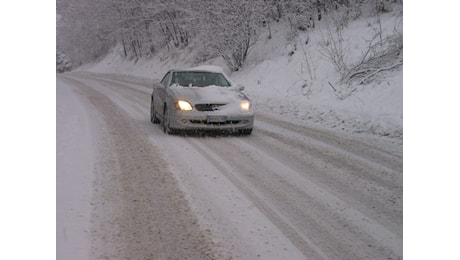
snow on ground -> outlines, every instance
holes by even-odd
[[[57,76],[58,126],[64,124],[58,131],[58,174],[74,182],[58,180],[58,238],[58,252],[61,256],[78,250],[82,253],[87,252],[87,225],[80,218],[91,221],[91,259],[105,257],[139,259],[148,252],[156,256],[166,255],[185,256],[190,249],[205,248],[211,259],[260,259],[347,258],[382,258],[402,255],[402,161],[386,156],[385,145],[375,145],[376,149],[340,134],[336,135],[276,118],[266,113],[260,113],[252,136],[245,138],[187,138],[165,135],[159,125],[149,123],[149,85],[98,77],[87,73],[72,73]],[[85,151],[91,152],[91,140],[98,140],[94,160],[79,170],[87,172],[75,172],[73,162],[84,163]],[[184,196],[189,203],[179,215],[174,212],[179,200],[184,202]],[[184,236],[183,229],[198,224],[201,228]],[[199,248],[192,235],[199,237],[205,232]],[[91,217],[86,213],[88,204],[92,205]],[[395,156],[400,158],[401,146],[395,145],[398,149]],[[196,218],[183,218],[192,211]],[[91,192],[87,183],[93,179]],[[65,176],[70,171],[76,176]],[[169,194],[160,194],[162,189]],[[85,197],[92,193],[91,200]],[[171,201],[171,195],[178,197]],[[162,243],[168,250],[162,250]],[[66,245],[66,237],[71,237]]]
[[[121,175],[131,174],[129,184],[117,183],[116,164],[112,158],[108,164],[104,158],[118,153],[113,147],[104,147],[110,151],[95,155],[93,142],[99,145],[105,142],[111,142],[112,135],[102,135],[98,132],[113,133],[121,129],[104,126],[102,117],[96,116],[96,112],[89,110],[90,106],[79,88],[84,88],[83,84],[78,85],[67,77],[57,77],[57,123],[58,127],[57,146],[57,259],[91,259],[106,255],[117,255],[113,248],[122,248],[124,242],[119,239],[119,232],[129,234],[133,231],[129,227],[145,228],[150,217],[142,215],[143,226],[116,223],[123,221],[132,222],[132,218],[124,218],[126,214],[113,209],[122,209],[140,199],[135,197],[141,193],[147,196],[157,189],[149,185],[150,192],[131,192],[133,197],[128,203],[124,201],[120,191],[127,187],[132,188],[135,175],[128,169],[121,170]],[[266,259],[301,259],[302,255],[294,245],[245,197],[238,190],[235,186],[224,177],[211,165],[195,152],[187,153],[190,147],[184,146],[184,140],[180,138],[165,136],[162,130],[151,125],[147,120],[146,109],[148,100],[144,98],[149,89],[138,85],[133,85],[128,89],[120,88],[114,80],[97,81],[91,80],[88,84],[105,94],[120,108],[138,123],[138,130],[149,135],[145,142],[150,142],[152,147],[169,147],[162,151],[163,155],[147,155],[155,163],[162,158],[176,158],[167,162],[160,162],[160,166],[150,167],[145,177],[150,178],[160,173],[152,168],[170,168],[175,175],[166,174],[171,178],[180,178],[179,183],[187,199],[194,202],[191,209],[196,213],[196,207],[206,209],[197,215],[203,230],[217,232],[213,240],[217,247],[219,258],[226,259],[234,257],[241,259],[252,259],[258,257]],[[124,159],[139,167],[146,161],[135,161],[140,156],[135,153],[147,150],[118,134],[125,143],[120,140],[113,142],[127,150],[130,146],[135,150],[119,157],[120,162]],[[175,204],[167,204],[168,199],[160,194],[153,194],[150,199],[163,198],[151,205],[166,203],[168,209],[174,210]],[[201,247],[196,245],[190,247],[185,241],[175,242],[169,253],[177,251],[180,246],[184,245],[192,249]],[[126,124],[123,129],[135,138],[142,139],[143,135],[127,128]],[[164,180],[158,184],[180,197],[184,196],[179,191],[175,191],[165,184]],[[162,222],[163,227],[174,227],[183,232],[184,226]],[[100,164],[113,166],[99,173],[94,167]],[[124,90],[124,95],[118,94],[109,88],[110,85]],[[139,213],[151,213],[145,207],[130,213],[135,215]],[[123,254],[139,246],[132,246],[117,252]],[[178,235],[167,233],[169,240],[177,239]],[[141,184],[136,183],[136,189],[150,184],[145,181]],[[91,102],[100,104],[95,98],[97,94],[91,94]],[[188,233],[189,243],[199,243]],[[140,251],[132,250],[132,256],[139,256]],[[168,215],[173,222],[181,217]],[[110,192],[110,196],[97,195]],[[146,244],[152,244],[151,240],[142,242]],[[89,76],[84,74],[78,80]],[[155,241],[157,245],[165,241]],[[157,249],[155,256],[161,255]],[[162,176],[153,178],[157,181]],[[100,217],[101,213],[109,216]],[[166,211],[163,207],[160,212]],[[202,248],[208,245],[203,243]]]
[[[57,143],[56,152],[56,172],[56,191],[58,195],[56,201],[57,220],[56,235],[57,259],[86,259],[89,257],[90,240],[90,225],[89,221],[91,213],[91,204],[93,173],[93,161],[94,155],[92,141],[92,134],[89,125],[89,120],[85,106],[77,97],[67,83],[61,80],[57,80],[56,95],[56,123],[57,127],[56,138]]]
[[[252,99],[256,110],[273,112],[288,117],[305,120],[310,123],[352,133],[361,132],[392,137],[402,140],[403,132],[403,69],[383,74],[369,85],[358,86],[356,91],[343,100],[339,98],[339,92],[344,87],[338,84],[339,76],[334,67],[324,56],[320,44],[324,40],[328,28],[324,22],[313,31],[304,33],[294,42],[286,40],[286,25],[276,23],[272,29],[272,38],[268,40],[267,33],[262,33],[258,41],[251,49],[245,65],[241,71],[231,73],[220,58],[209,61],[210,64],[221,66],[233,81],[246,86],[245,92]],[[171,53],[164,50],[152,59],[143,59],[135,63],[122,59],[116,49],[99,63],[83,66],[80,70],[123,75],[133,77],[145,78],[149,80],[160,80],[169,69],[195,67],[194,58],[197,48],[192,45],[182,50],[176,50]],[[345,58],[350,63],[354,62],[362,53],[379,26],[377,17],[369,17],[350,23],[343,31]],[[394,12],[380,16],[383,37],[396,30],[402,32],[402,15]],[[293,56],[288,53],[295,50]]]

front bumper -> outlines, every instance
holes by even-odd
[[[254,124],[254,112],[250,111],[245,113],[237,114],[224,114],[212,112],[204,113],[206,112],[190,111],[178,111],[178,110],[171,114],[170,123],[170,128],[177,130],[209,130],[236,131],[246,129],[252,129]]]

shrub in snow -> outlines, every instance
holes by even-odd
[[[378,15],[377,21],[373,26],[373,31],[361,53],[354,62],[349,62],[347,55],[350,52],[346,45],[346,41],[343,36],[343,32],[344,28],[343,24],[334,23],[332,27],[330,23],[327,24],[321,44],[321,52],[323,56],[333,64],[336,70],[340,75],[339,85],[344,85],[341,91],[337,91],[336,87],[329,83],[335,92],[340,92],[338,98],[343,99],[351,95],[356,89],[355,85],[362,85],[367,84],[374,80],[385,71],[397,69],[403,64],[403,34],[396,27],[391,33],[384,35],[380,18]]]
[[[360,62],[355,65],[343,76],[342,81],[343,81],[349,84],[353,82],[358,82],[358,84],[364,84],[369,82],[380,73],[389,70],[395,69],[402,65],[403,61],[403,38],[402,33],[397,32],[376,42],[374,40],[377,35],[370,42],[368,48],[363,55]]]
[[[57,53],[56,56],[56,72],[61,73],[65,72],[66,71],[70,71],[72,68],[72,64],[65,55],[61,53]]]

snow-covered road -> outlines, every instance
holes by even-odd
[[[402,259],[403,243],[403,173],[402,146],[387,139],[368,136],[354,136],[311,127],[306,124],[257,110],[254,132],[251,136],[190,136],[186,137],[165,135],[160,127],[149,122],[150,85],[112,79],[82,73],[59,75],[57,79],[57,237],[58,259],[71,259],[72,252],[85,252],[89,259],[287,259]]]

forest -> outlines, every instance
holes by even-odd
[[[331,42],[340,41],[340,30],[350,22],[364,15],[375,15],[391,11],[393,5],[402,5],[402,0],[198,0],[56,0],[56,57],[57,71],[60,72],[102,59],[113,48],[119,46],[121,50],[120,55],[127,59],[135,62],[139,59],[153,57],[159,49],[165,48],[169,50],[185,48],[193,41],[200,49],[195,58],[197,64],[216,57],[222,57],[231,71],[238,71],[243,65],[252,45],[259,40],[262,31],[268,32],[267,39],[271,37],[270,27],[275,23],[284,22],[289,31],[287,41],[295,39],[299,32],[311,30],[326,17],[332,17]],[[340,53],[332,43],[325,50],[340,71]],[[396,49],[402,48],[402,33],[397,40]],[[390,45],[386,49],[394,47],[395,39],[390,39]],[[378,43],[382,44],[385,40],[381,39]]]

